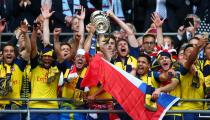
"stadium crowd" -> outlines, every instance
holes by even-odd
[[[102,0],[99,8],[95,6],[100,4],[90,0],[4,0],[0,0],[1,13],[0,26],[0,33],[1,41],[6,41],[6,44],[1,44],[0,59],[0,99],[5,98],[17,99],[20,98],[45,98],[43,99],[62,98],[73,99],[73,101],[27,101],[0,100],[0,110],[19,110],[28,108],[37,110],[42,109],[48,110],[55,109],[71,110],[70,109],[122,110],[121,104],[111,101],[94,101],[97,99],[114,99],[110,94],[105,91],[100,83],[97,86],[85,87],[80,86],[92,57],[96,54],[100,54],[105,59],[111,63],[141,80],[151,86],[146,91],[145,102],[144,107],[154,113],[157,109],[157,105],[156,101],[160,94],[164,92],[182,99],[210,99],[210,45],[208,32],[210,32],[209,8],[210,4],[208,0],[185,0],[184,7],[187,12],[187,7],[191,7],[192,11],[180,20],[173,9],[181,10],[183,0],[157,0],[153,4],[152,0],[140,0],[136,2],[144,6],[146,11],[145,24],[140,23],[146,31],[143,36],[136,38],[136,25],[125,22],[131,13],[130,8],[125,12],[121,0],[112,0],[112,5],[109,0]],[[80,120],[128,120],[132,118],[128,114],[103,113],[31,113],[30,120],[67,120],[71,119]],[[89,22],[90,14],[97,9],[103,10],[109,18],[111,22],[111,31],[107,34],[97,34],[97,26],[93,23]],[[205,110],[210,109],[208,102],[192,102],[180,101],[170,108],[172,110]],[[199,120],[199,113],[181,113],[179,114],[166,114],[162,120]],[[14,113],[0,113],[0,120],[25,120],[28,114]],[[13,31],[15,35],[11,37],[6,36],[1,36],[1,33]],[[163,32],[177,32],[177,36],[163,36]],[[67,36],[59,36],[63,32],[68,32],[74,35],[70,38]],[[52,31],[53,35],[49,35]],[[29,35],[30,31],[33,34]]]

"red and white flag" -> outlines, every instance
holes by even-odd
[[[157,110],[156,112],[152,112],[145,108],[144,105],[146,89],[148,85],[143,82],[137,78],[126,72],[118,68],[105,60],[99,55],[98,54],[93,57],[93,58],[89,64],[89,66],[86,74],[81,84],[81,86],[89,86],[87,87],[95,86],[100,82],[105,91],[106,91],[112,95],[130,116],[132,119],[137,120],[141,119],[142,120],[155,120],[162,119],[166,112],[171,106],[179,100],[180,99],[163,93],[162,92],[157,101]]]

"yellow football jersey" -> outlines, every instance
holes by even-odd
[[[192,84],[193,74],[189,72],[187,72],[187,73],[183,75],[182,73],[181,76],[180,80],[181,84],[181,98],[184,99],[203,99],[204,97],[204,77],[201,71],[199,70],[196,71],[198,72],[199,84],[200,84],[198,88],[192,86]],[[181,108],[184,110],[200,110],[204,108],[204,106],[203,102],[181,102]]]
[[[155,88],[158,88],[158,83],[155,79],[153,73],[154,72],[149,73],[152,75],[147,74],[143,76],[140,77],[141,80],[147,84],[150,85]]]
[[[49,69],[45,69],[39,65],[38,66],[31,70],[31,98],[57,98],[57,87],[59,78],[59,74],[56,75],[54,80],[50,83],[47,83],[48,79]],[[31,108],[58,108],[58,101],[30,101],[29,106]]]
[[[72,98],[74,94],[74,92],[76,88],[76,86],[78,82],[79,78],[84,78],[85,74],[87,70],[87,68],[84,68],[80,74],[79,73],[79,77],[72,80],[70,82],[66,82],[63,87],[62,90],[62,97],[65,98]]]
[[[0,98],[14,98],[19,99],[20,97],[21,88],[22,84],[23,71],[27,63],[27,62],[22,59],[16,59],[15,58],[14,63],[11,67],[11,65],[9,65],[11,68],[11,74],[12,72],[11,78],[12,88],[12,92],[5,96],[0,96]],[[0,77],[6,77],[6,73],[5,69],[4,64],[0,64]],[[0,101],[0,104],[8,104],[11,102],[9,101]],[[21,105],[22,102],[20,101],[12,101],[19,105]]]
[[[127,72],[129,72],[133,69],[137,69],[137,62],[136,58],[135,58],[132,56],[130,56],[128,55],[125,60],[125,63],[124,63],[119,59],[121,58],[117,58],[114,62],[114,65],[118,67]]]

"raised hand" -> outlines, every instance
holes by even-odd
[[[193,64],[190,69],[190,71],[195,77],[196,75],[196,71],[197,73],[196,68],[196,66]]]
[[[190,26],[188,27],[186,27],[186,29],[187,31],[193,33],[191,34],[195,33],[196,29],[192,23],[190,22],[189,21]]]
[[[76,40],[81,40],[82,35],[78,32],[77,34],[76,32],[75,39]]]
[[[53,32],[54,37],[58,38],[61,32],[61,28],[55,28]]]
[[[41,11],[42,15],[45,19],[49,19],[55,11],[50,12],[50,8],[49,5],[45,4],[43,6],[42,4]]]
[[[33,29],[35,31],[38,33],[42,33],[43,31],[43,27],[44,17],[40,14],[36,19],[34,22]]]
[[[115,15],[112,9],[111,9],[106,12],[107,16],[112,17]]]
[[[202,35],[201,39],[200,37],[197,45],[199,48],[204,48],[205,46],[208,42],[208,37],[204,35]]]
[[[72,19],[72,17],[71,16],[67,16],[66,15],[65,20],[69,25],[71,23]]]
[[[184,27],[185,26],[180,26],[177,32],[178,35],[183,36],[183,35],[186,30]]]
[[[6,21],[5,18],[4,18],[0,20],[0,32],[1,34],[4,30],[6,25]]]
[[[171,70],[170,68],[167,72],[168,79],[170,79],[176,76],[176,74],[175,70],[171,68]]]
[[[20,26],[20,28],[18,29],[20,29],[22,33],[24,33],[28,32],[28,25],[26,21],[24,20],[25,21],[21,21]]]
[[[165,19],[161,20],[159,15],[157,14],[159,13],[154,12],[151,17],[151,19],[157,28],[158,27],[162,27],[163,22],[164,24],[164,20]]]
[[[87,99],[90,100],[95,100],[97,98],[93,95],[89,96],[87,96]]]
[[[86,13],[86,9],[82,6],[81,7],[81,11],[80,16],[78,12],[76,16],[79,20],[84,20],[85,18]]]
[[[37,32],[37,31],[41,29],[41,23],[39,22],[34,22],[33,25],[33,30]]]
[[[21,21],[20,25],[21,26],[17,28],[19,29],[15,30],[16,39],[17,38],[19,40],[23,40],[21,39],[25,38],[25,33],[29,32],[28,31],[28,25],[26,21],[24,20],[25,21]]]
[[[157,100],[161,92],[160,89],[156,89],[152,94],[152,98],[153,100]]]
[[[87,33],[91,33],[94,34],[96,30],[96,26],[94,24],[90,23],[87,25],[86,26],[86,30],[89,32]]]

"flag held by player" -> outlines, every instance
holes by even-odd
[[[81,84],[81,86],[95,86],[100,82],[105,91],[106,91],[112,95],[118,102],[129,115],[135,120],[140,120],[138,119],[147,120],[155,120],[162,119],[165,114],[170,107],[180,99],[163,93],[163,94],[160,95],[157,101],[157,111],[153,112],[149,110],[144,107],[145,99],[145,95],[148,85],[143,82],[137,78],[111,64],[104,59],[99,55],[98,54],[93,57],[93,58],[89,64],[89,66],[86,74]]]

